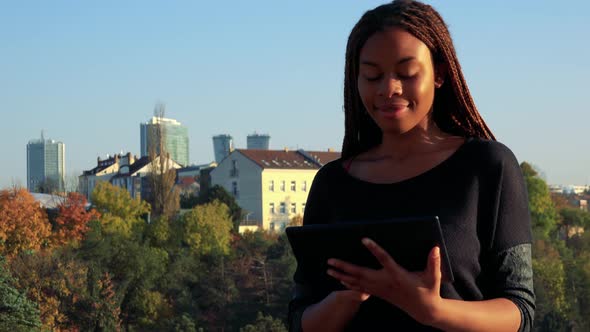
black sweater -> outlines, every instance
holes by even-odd
[[[520,168],[512,152],[500,143],[471,137],[449,158],[425,173],[403,181],[390,184],[376,184],[360,180],[347,173],[341,159],[328,163],[318,171],[309,193],[304,216],[304,224],[333,223],[345,220],[381,219],[430,215],[439,216],[455,279],[454,284],[443,283],[441,287],[441,297],[473,301],[503,297],[512,300],[521,310],[521,331],[531,330],[534,312],[534,300],[530,246],[531,240],[530,218],[526,190]],[[351,331],[432,330],[419,324],[398,308],[376,297],[372,297],[363,303],[347,329]],[[306,307],[323,299],[329,292],[311,294],[306,281],[297,270],[294,276],[296,284],[296,293],[289,306],[289,321],[291,330],[300,330],[301,314]]]

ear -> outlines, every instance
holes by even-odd
[[[446,63],[439,63],[435,65],[435,78],[434,82],[435,84],[435,88],[440,88],[444,83],[447,73],[448,67]]]

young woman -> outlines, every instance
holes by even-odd
[[[296,293],[289,307],[290,330],[317,331],[427,331],[432,330],[461,331],[527,331],[531,329],[534,312],[534,298],[532,277],[530,220],[525,186],[517,160],[507,147],[497,142],[477,111],[464,79],[446,24],[432,7],[416,1],[395,1],[366,12],[350,33],[346,53],[344,96],[345,133],[341,158],[324,166],[316,175],[307,201],[304,224],[432,215],[439,216],[455,279],[453,283],[441,282],[439,247],[431,250],[425,271],[410,272],[401,267],[375,243],[368,239],[362,241],[383,266],[377,270],[364,268],[334,259],[329,260],[328,274],[342,282],[348,290],[330,292],[311,287],[313,280],[305,280],[299,272],[295,272]]]

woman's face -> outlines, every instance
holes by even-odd
[[[359,62],[358,88],[361,99],[368,113],[385,134],[399,135],[416,128],[428,129],[428,115],[431,110],[434,99],[435,85],[439,86],[441,80],[435,80],[435,72],[430,51],[426,45],[411,34],[400,28],[391,28],[375,33],[369,38],[361,49]]]

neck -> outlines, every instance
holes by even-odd
[[[436,125],[433,120],[429,120],[427,123],[418,125],[408,132],[400,134],[396,133],[383,133],[382,142],[377,149],[378,155],[386,155],[396,160],[401,161],[406,159],[412,155],[431,151],[437,148],[437,144],[449,137],[449,135],[441,131]]]

